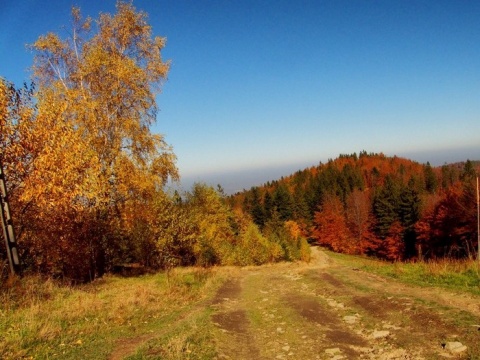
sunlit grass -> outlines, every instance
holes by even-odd
[[[77,287],[63,286],[49,280],[42,280],[36,277],[25,278],[3,287],[0,293],[0,359],[50,359],[54,358],[69,359],[106,359],[121,339],[162,331],[169,339],[169,331],[177,331],[168,327],[176,318],[215,290],[221,277],[213,276],[214,270],[192,268],[174,270],[170,272],[133,278],[108,277],[87,285]],[[177,345],[181,349],[189,344]],[[179,335],[178,343],[183,337]]]
[[[366,271],[397,279],[404,282],[421,286],[436,286],[457,291],[480,295],[480,262],[470,259],[441,259],[433,261],[419,262],[408,262],[404,263],[400,262],[392,263],[364,257],[355,257],[338,254],[330,253],[330,255],[339,260]]]

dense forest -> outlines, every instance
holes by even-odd
[[[394,261],[413,259],[433,259],[445,257],[472,258],[477,254],[477,216],[476,177],[479,172],[479,162],[467,161],[463,163],[433,167],[429,164],[420,164],[407,159],[364,152],[359,154],[341,155],[336,159],[296,173],[292,175],[234,195],[230,199],[231,207],[247,212],[260,229],[273,219],[284,221],[294,221],[299,227],[303,235],[312,241],[336,251],[351,254],[364,254]]]
[[[165,38],[153,37],[145,13],[136,11],[131,3],[119,1],[116,14],[101,14],[98,19],[83,18],[78,8],[73,8],[71,26],[65,38],[53,33],[42,36],[31,46],[34,56],[32,84],[20,88],[0,77],[0,160],[5,176],[9,209],[24,273],[38,273],[68,281],[89,281],[117,268],[131,264],[151,269],[168,268],[181,265],[211,265],[218,264],[249,265],[281,260],[309,259],[309,246],[293,222],[264,221],[261,231],[249,217],[228,207],[222,191],[202,184],[195,184],[190,192],[179,194],[168,190],[168,183],[178,180],[175,155],[163,136],[152,133],[150,129],[157,116],[156,97],[169,70],[169,62],[162,59],[161,52],[165,45]],[[6,246],[0,246],[0,278],[8,274]],[[3,210],[7,199],[2,197]]]

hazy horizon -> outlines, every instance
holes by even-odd
[[[300,161],[296,163],[258,167],[246,168],[238,170],[234,169],[201,174],[188,174],[181,177],[181,182],[180,186],[183,191],[188,191],[195,182],[204,183],[208,185],[216,187],[218,185],[222,186],[226,194],[233,194],[240,191],[247,190],[254,186],[260,186],[270,181],[277,180],[290,175],[296,172],[313,166],[317,166],[320,162],[325,163],[330,159],[335,159],[341,154],[351,154],[346,152],[314,161]],[[409,159],[424,164],[428,162],[433,166],[437,166],[469,160],[480,160],[480,148],[474,147],[462,148],[413,152],[408,152],[392,154],[383,152],[386,156],[396,156]],[[361,150],[356,152],[358,155]]]

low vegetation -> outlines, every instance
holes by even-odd
[[[470,293],[476,295],[480,295],[480,263],[472,259],[442,259],[434,261],[416,262],[409,262],[405,263],[399,262],[392,263],[376,259],[357,256],[351,256],[335,253],[330,253],[330,255],[343,263],[363,270],[399,280],[400,281],[409,284],[426,287],[433,286],[451,290],[460,293]]]
[[[183,338],[177,334],[179,326],[185,326],[181,321],[189,311],[195,313],[195,307],[206,297],[210,296],[224,279],[225,273],[218,275],[214,269],[190,268],[132,278],[108,276],[87,285],[73,287],[62,285],[51,280],[42,280],[37,277],[30,277],[14,280],[0,292],[0,359],[49,359],[53,358],[70,359],[86,358],[91,359],[105,359],[119,345],[117,341],[142,336],[142,341],[161,336],[165,342],[165,359],[182,358],[192,344],[192,339]],[[182,333],[182,337],[188,332],[186,327]],[[199,313],[200,318],[206,313]],[[191,336],[196,332],[191,329]],[[201,336],[209,336],[207,332]]]

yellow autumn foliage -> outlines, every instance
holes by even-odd
[[[130,242],[147,240],[135,238],[133,231],[142,214],[148,214],[150,206],[169,180],[178,178],[175,155],[163,136],[150,132],[151,125],[156,121],[157,107],[155,98],[168,72],[169,64],[162,59],[161,52],[165,44],[165,39],[153,36],[145,13],[136,11],[132,4],[119,1],[115,15],[101,14],[96,22],[96,31],[92,31],[92,18],[83,19],[79,9],[72,8],[72,27],[67,38],[51,33],[40,37],[31,47],[35,54],[33,68],[34,92],[16,90],[4,80],[0,82],[0,108],[2,159],[5,164],[14,207],[14,216],[18,221],[20,244],[28,261],[28,267],[52,274],[82,280],[90,279],[102,273],[117,262],[137,260],[123,255]],[[136,209],[136,215],[131,217],[131,209]]]
[[[72,27],[65,38],[52,32],[40,37],[31,47],[35,55],[33,67],[34,87],[19,89],[0,78],[0,159],[5,166],[12,210],[24,269],[74,281],[89,281],[109,270],[135,263],[136,267],[165,268],[186,265],[249,265],[308,257],[306,244],[296,223],[272,222],[261,231],[246,214],[236,213],[227,205],[221,188],[216,190],[204,184],[196,184],[185,196],[167,194],[165,187],[169,181],[178,179],[175,154],[162,135],[150,132],[157,115],[156,97],[169,70],[169,62],[162,59],[161,53],[166,43],[166,38],[154,37],[145,13],[136,11],[130,2],[119,1],[116,14],[101,14],[98,19],[82,18],[79,8],[72,8]]]

